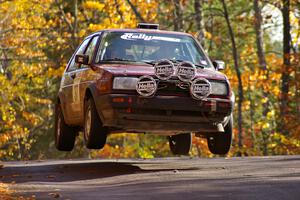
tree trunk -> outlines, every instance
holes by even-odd
[[[78,0],[74,0],[74,19],[73,28],[72,37],[73,43],[73,47],[74,51],[76,49],[78,45],[77,34],[78,26],[77,28],[78,24],[77,20],[78,16]]]
[[[241,151],[243,144],[243,133],[242,126],[243,122],[242,113],[242,103],[244,98],[243,93],[243,89],[241,75],[239,67],[238,58],[238,54],[236,46],[235,38],[233,30],[230,22],[226,4],[225,1],[226,0],[220,0],[223,6],[224,13],[224,17],[226,21],[230,37],[232,45],[232,53],[234,61],[234,65],[238,80],[238,146]]]
[[[296,65],[294,69],[295,73],[295,80],[300,80],[300,48],[300,44],[299,42],[297,47],[296,45],[296,51],[294,52],[296,55],[296,59],[295,61]],[[297,114],[297,118],[300,119],[300,81],[296,81],[295,86],[295,98]],[[297,37],[299,40],[300,36],[300,31],[298,31]],[[298,18],[298,27],[300,27],[300,18]],[[299,9],[300,11],[300,1],[298,4]]]
[[[2,50],[2,52],[3,60],[0,60],[2,69],[8,80],[12,80],[12,74],[10,70],[8,68],[9,64],[9,60],[7,59],[7,55],[5,50]]]
[[[183,10],[182,5],[180,0],[172,0],[174,7],[174,30],[177,31],[183,31],[184,27],[183,12]]]
[[[195,0],[194,3],[195,18],[196,24],[196,28],[198,32],[198,36],[197,38],[199,42],[200,42],[203,47],[204,45],[204,33],[202,23],[202,8],[203,0]]]
[[[144,18],[142,16],[138,11],[136,6],[134,5],[133,4],[130,0],[127,0],[127,2],[130,6],[134,13],[137,19],[141,22],[146,22]]]
[[[68,27],[69,31],[71,34],[71,46],[73,50],[73,51],[77,48],[78,44],[77,39],[77,29],[78,21],[77,23],[78,7],[78,0],[74,0],[74,22],[69,21],[67,16],[64,10],[63,5],[63,4],[59,2],[61,1],[55,0],[55,3],[59,10],[61,14],[61,19],[64,20]]]
[[[207,28],[208,32],[210,32],[213,36],[214,34],[214,17],[212,3],[210,3],[209,6],[209,15],[207,23]],[[209,40],[208,45],[208,50],[206,51],[210,52],[212,50],[213,46],[213,38],[212,36]]]
[[[268,79],[269,74],[266,63],[265,57],[265,53],[263,47],[263,39],[262,24],[262,20],[261,9],[259,6],[259,0],[254,0],[255,21],[256,44],[257,48],[257,55],[259,62],[260,67],[263,72],[264,78],[265,79],[264,84]],[[269,102],[268,98],[269,96],[269,92],[263,90],[263,98],[267,100],[266,101],[263,105],[263,111],[262,115],[266,121],[267,118],[267,114],[269,111]],[[263,142],[262,140],[263,148],[263,155],[267,155],[268,151],[267,148],[268,134],[266,130],[262,130],[262,134]]]
[[[279,131],[285,134],[288,134],[286,124],[285,117],[288,113],[288,94],[290,86],[290,75],[289,75],[291,71],[290,54],[291,47],[290,20],[289,16],[290,6],[290,1],[288,0],[283,0],[282,17],[283,15],[283,65],[281,75],[281,89],[280,110],[280,118]]]
[[[267,70],[265,58],[265,54],[263,48],[263,40],[262,23],[262,19],[261,10],[259,6],[259,0],[254,0],[255,21],[256,42],[257,48],[257,54],[259,61],[259,62],[261,69],[266,70]]]
[[[250,103],[250,128],[252,143],[252,147],[256,152],[257,148],[257,140],[255,135],[254,126],[254,111],[255,107],[254,102],[252,97],[252,93],[251,91],[249,92],[248,90],[249,98],[248,96]]]
[[[300,55],[299,54],[297,59],[298,61],[298,66],[295,67],[295,80],[297,80],[299,81],[296,81],[295,86],[295,96],[296,104],[297,114],[297,118],[300,119],[300,80],[299,82],[300,78],[300,58],[299,60]]]
[[[123,15],[124,15],[122,11],[120,10],[120,6],[117,0],[115,0],[114,4],[115,3],[114,7],[115,5],[116,10],[119,15],[121,19],[122,24],[124,22],[124,18]]]

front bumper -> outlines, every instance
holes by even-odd
[[[222,124],[227,116],[231,114],[233,107],[233,102],[228,99],[213,98],[201,101],[193,99],[189,97],[167,96],[157,96],[149,98],[140,97],[135,95],[121,94],[108,94],[99,96],[95,100],[97,109],[104,126],[112,127],[113,129],[130,132],[167,132],[174,132],[178,133],[183,132],[217,132],[223,130]]]

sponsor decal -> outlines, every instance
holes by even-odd
[[[194,78],[196,73],[196,68],[192,63],[188,62],[181,62],[178,66],[176,72],[177,75],[180,80],[184,82],[188,82]]]
[[[146,97],[150,97],[154,95],[157,89],[157,85],[155,80],[150,76],[143,76],[138,79],[136,87],[136,91],[142,96]]]
[[[174,70],[174,65],[171,61],[167,60],[161,60],[157,62],[154,67],[155,73],[155,74],[159,79],[163,80],[167,80],[171,78],[171,77],[174,73],[175,69]]]
[[[80,105],[80,86],[81,78],[83,78],[79,75],[80,76],[76,76],[76,78],[74,80],[72,87],[72,91],[73,103],[71,105],[73,110],[78,111],[80,110],[80,107],[77,105]]]
[[[143,40],[147,41],[154,40],[164,41],[175,42],[180,42],[181,40],[177,38],[166,37],[160,36],[155,36],[147,35],[143,33],[125,33],[119,37],[121,37],[121,39],[128,40]]]
[[[211,85],[207,79],[203,78],[196,78],[192,83],[191,88],[190,86],[190,91],[192,95],[193,98],[200,100],[206,98],[211,92]]]

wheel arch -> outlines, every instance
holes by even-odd
[[[56,114],[57,110],[57,109],[59,105],[61,106],[61,110],[64,118],[66,121],[66,108],[63,94],[60,92],[59,92],[55,100],[55,105],[54,107],[55,111]]]
[[[86,101],[90,98],[94,98],[93,99],[96,105],[97,112],[102,122],[103,122],[104,119],[102,113],[95,100],[96,100],[98,95],[97,94],[98,91],[97,90],[94,84],[89,85],[87,88],[86,88],[84,96],[83,106],[85,109],[85,105]]]

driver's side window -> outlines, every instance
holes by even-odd
[[[85,39],[77,50],[73,55],[70,61],[69,62],[68,68],[67,71],[72,71],[78,69],[79,65],[80,64],[75,63],[75,55],[79,54],[83,54],[83,53],[87,46],[89,42],[90,38],[86,38],[88,39]]]
[[[100,36],[98,35],[94,37],[93,37],[87,48],[85,52],[86,53],[84,54],[89,56],[89,65],[92,61],[94,53],[97,43],[98,40]]]

